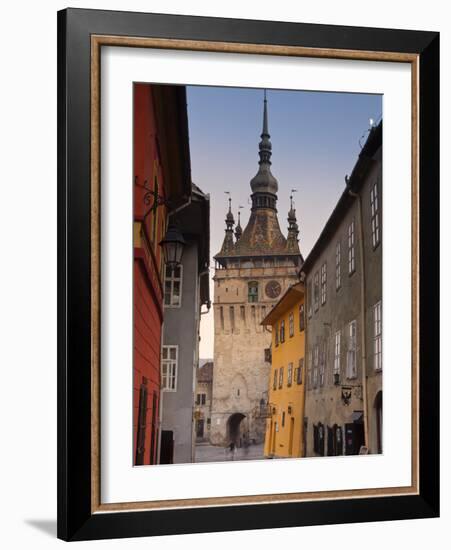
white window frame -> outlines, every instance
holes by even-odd
[[[370,190],[370,198],[371,220],[372,245],[374,250],[379,244],[380,242],[380,229],[379,206],[378,183],[377,179],[376,181]]]
[[[340,364],[341,342],[341,331],[339,330],[340,331],[336,331],[335,335],[334,354],[334,362],[333,373],[336,374],[340,374]]]
[[[348,339],[347,366],[347,379],[353,379],[357,377],[357,352],[356,348],[357,334],[357,330],[356,321],[354,320],[349,323],[348,328]]]
[[[289,338],[294,337],[294,312],[290,312],[289,315]]]
[[[311,349],[310,348],[309,352],[307,370],[307,383],[308,389],[311,389],[313,385],[312,373],[313,365],[313,353]]]
[[[336,244],[335,261],[335,274],[336,290],[338,291],[341,287],[341,243],[339,240]]]
[[[183,269],[183,265],[181,264],[176,268],[172,270],[166,265],[165,271],[164,294],[164,308],[180,308],[182,304],[182,299]],[[174,303],[174,283],[179,282],[179,299],[178,303]],[[167,283],[170,283],[169,303],[165,303],[168,295],[166,289]],[[180,269],[180,277],[175,277],[176,269]]]
[[[320,387],[324,386],[325,382],[326,352],[326,348],[324,344],[323,344],[321,348],[321,351],[319,361],[319,385]]]
[[[315,389],[318,385],[318,378],[319,358],[319,347],[317,344],[314,348],[313,361],[313,386]]]
[[[373,326],[374,330],[373,334],[374,370],[377,371],[382,371],[382,302],[380,301],[374,305],[373,310]]]
[[[314,301],[314,311],[316,312],[319,308],[319,292],[320,294],[319,285],[319,272],[317,271],[314,275],[313,293]]]
[[[352,220],[348,227],[348,270],[349,276],[355,272],[355,222],[356,221]]]
[[[308,311],[307,314],[308,314],[308,318],[312,318],[313,306],[312,308],[313,302],[313,283],[311,279],[308,283],[307,288]]]
[[[327,264],[328,263],[324,262],[321,267],[321,305],[325,305],[327,298]]]
[[[293,378],[293,363],[288,363],[287,372],[287,386],[290,387],[292,386]]]
[[[178,359],[178,345],[162,345],[161,372],[161,387],[162,391],[177,392]],[[171,350],[175,350],[175,359],[171,359]]]
[[[278,388],[281,389],[283,388],[284,369],[284,367],[280,367],[279,370],[279,377]]]

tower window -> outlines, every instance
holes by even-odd
[[[371,221],[372,241],[373,248],[377,247],[380,241],[379,215],[379,206],[378,191],[377,180],[371,189],[370,194],[371,217]]]
[[[327,265],[325,262],[321,267],[321,303],[323,306],[326,302],[327,290]]]
[[[348,227],[348,270],[349,276],[355,272],[355,232],[354,219]]]
[[[258,283],[254,281],[248,283],[248,302],[257,302],[258,300]]]
[[[165,307],[181,307],[182,288],[182,284],[183,266],[181,265],[171,270],[168,266],[166,269],[165,276],[165,280],[164,303]]]

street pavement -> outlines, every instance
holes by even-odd
[[[249,460],[264,459],[263,452],[263,444],[255,445],[249,445],[248,447],[236,448],[233,455],[228,449],[220,446],[206,445],[203,444],[195,446],[195,463],[206,462],[220,462],[233,460],[237,461],[244,460]]]

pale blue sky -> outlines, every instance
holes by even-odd
[[[306,257],[313,246],[344,188],[344,177],[351,172],[368,132],[370,118],[378,121],[382,114],[382,95],[268,90],[269,130],[273,147],[272,172],[279,182],[278,215],[282,231],[286,234],[290,189],[298,189],[294,195],[300,232],[299,241],[302,254]],[[231,191],[233,213],[237,219],[238,206],[242,204],[241,217],[243,229],[249,217],[250,180],[258,170],[258,146],[262,125],[263,91],[254,89],[188,86],[187,91],[192,177],[193,181],[211,197],[211,257],[219,251],[224,235],[227,196],[223,191]],[[200,357],[213,357],[213,321],[211,315],[204,315],[202,319]]]

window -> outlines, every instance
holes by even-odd
[[[287,374],[287,384],[290,388],[291,387],[293,379],[293,363],[289,363],[288,365]]]
[[[253,281],[248,283],[248,302],[257,302],[258,300],[258,282]]]
[[[355,378],[357,374],[356,355],[356,322],[354,319],[348,326],[348,336],[349,340],[348,344],[347,361],[347,378]]]
[[[319,367],[319,384],[320,386],[324,386],[325,378],[325,374],[326,354],[326,348],[324,343],[321,349]]]
[[[335,276],[336,290],[339,290],[341,286],[341,243],[339,240],[336,244],[335,263]]]
[[[263,321],[265,319],[266,315],[266,306],[262,306],[261,309],[261,321]]]
[[[341,332],[337,331],[335,334],[334,356],[334,362],[333,371],[334,375],[336,374],[340,375],[340,358],[341,336]]]
[[[318,382],[318,376],[319,356],[319,348],[317,344],[314,349],[313,364],[313,387],[317,388]]]
[[[285,341],[285,322],[283,319],[280,324],[280,343],[284,343]]]
[[[299,307],[299,329],[301,332],[305,330],[305,311],[304,304],[301,304]]]
[[[279,389],[282,388],[283,384],[283,374],[284,368],[282,367],[280,367],[279,372]]]
[[[168,266],[166,266],[165,275],[165,279],[164,302],[165,307],[180,307],[181,303],[182,277],[183,267],[184,266],[180,265],[172,269]]]
[[[314,310],[317,311],[319,307],[319,274],[317,271],[314,276]]]
[[[308,377],[307,384],[309,389],[313,388],[312,387],[312,352],[310,349],[309,353],[308,362]]]
[[[283,411],[282,416],[282,420],[281,424],[283,428],[285,425],[285,411]]]
[[[355,225],[353,220],[348,227],[348,273],[351,274],[355,272]]]
[[[297,371],[296,383],[299,385],[303,383],[303,379],[304,373],[303,374],[304,368],[304,358],[300,358],[299,361],[299,365]]]
[[[276,368],[274,371],[273,386],[273,390],[276,390],[277,388],[278,372],[278,371]]]
[[[163,346],[162,351],[162,389],[168,391],[176,391],[177,378],[178,346]]]
[[[379,213],[379,204],[378,193],[377,180],[370,191],[371,220],[371,224],[372,242],[373,248],[377,247],[380,241]]]
[[[224,330],[224,315],[223,308],[221,305],[220,310],[220,318],[221,330]]]
[[[279,326],[277,322],[274,326],[275,340],[275,346],[277,347],[279,344]]]
[[[292,337],[294,336],[294,315],[292,311],[289,315],[289,336]]]
[[[382,331],[381,302],[379,302],[373,307],[374,325],[374,369],[378,371],[382,370]]]
[[[308,309],[308,317],[310,318],[312,315],[312,305],[313,301],[312,286],[312,282],[311,279],[308,283],[307,291]]]
[[[206,403],[206,394],[204,393],[200,394],[198,393],[196,397],[196,405],[205,405]]]
[[[327,294],[327,263],[324,263],[321,267],[321,303],[323,306],[326,302]]]

